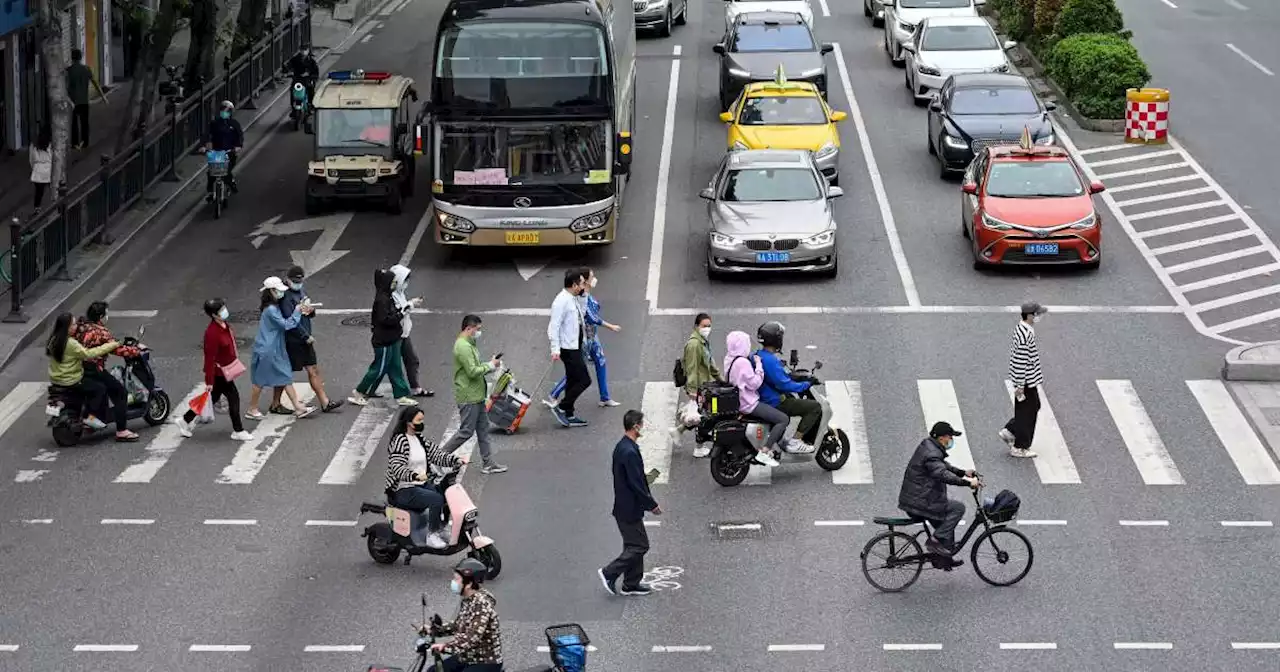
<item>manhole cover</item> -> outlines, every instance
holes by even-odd
[[[755,521],[722,521],[709,523],[709,528],[714,537],[719,540],[763,539],[767,531],[767,526],[763,523]]]
[[[367,315],[359,315],[345,318],[339,323],[344,326],[355,327],[371,327],[371,317]]]

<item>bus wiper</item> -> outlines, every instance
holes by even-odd
[[[350,138],[339,141],[345,144],[346,143],[361,143],[370,146],[385,147],[388,146],[380,142],[364,138]]]

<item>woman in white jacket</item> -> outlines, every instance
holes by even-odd
[[[407,282],[411,270],[403,265],[397,264],[387,269],[393,274],[392,297],[396,307],[402,311],[402,343],[401,348],[402,360],[412,397],[433,397],[435,392],[423,388],[420,384],[418,377],[420,361],[414,350],[410,337],[412,326],[411,311],[422,304],[422,298],[408,298],[406,294]]]
[[[52,174],[51,132],[48,126],[42,126],[33,145],[29,148],[29,161],[31,168],[30,180],[34,190],[34,207],[38,210],[41,206],[45,194],[51,182]]]

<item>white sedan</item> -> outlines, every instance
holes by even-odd
[[[725,25],[726,33],[732,27],[737,16],[749,12],[779,12],[799,14],[807,25],[813,26],[813,12],[809,0],[725,0]]]
[[[971,73],[1006,73],[1012,69],[1005,51],[1017,44],[1011,41],[1001,44],[987,20],[979,17],[930,17],[919,23],[910,41],[902,45],[906,54],[905,83],[918,105],[932,98],[950,75]]]

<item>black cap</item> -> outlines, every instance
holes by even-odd
[[[958,431],[948,423],[940,421],[934,424],[930,431],[930,436],[933,438],[939,438],[943,436],[948,436],[957,437],[962,436],[962,432]]]
[[[1022,304],[1020,308],[1021,315],[1042,315],[1048,312],[1048,308],[1043,306],[1037,302],[1031,301]]]
[[[302,267],[295,265],[287,271],[287,277],[291,280],[302,280],[305,276],[305,272]]]

